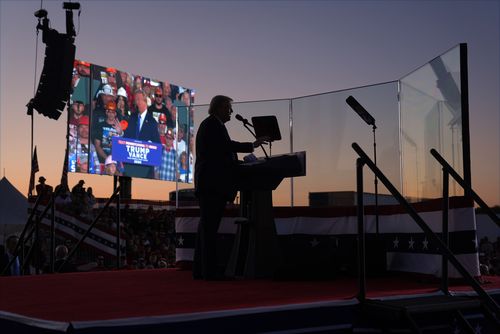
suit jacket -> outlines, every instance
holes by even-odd
[[[146,115],[141,129],[138,136],[136,134],[137,125],[138,121],[138,115],[136,114],[131,115],[127,129],[125,130],[124,137],[132,139],[136,139],[144,141],[149,141],[157,143],[161,143],[159,135],[157,123],[151,113],[146,111]]]
[[[146,115],[142,126],[138,136],[136,133],[138,120],[138,114],[136,113],[132,114],[129,119],[128,126],[124,133],[124,138],[137,139],[143,141],[149,141],[161,144],[157,123],[156,121],[150,112],[146,111]],[[154,167],[130,164],[125,164],[124,176],[147,178],[154,178]]]
[[[216,195],[223,196],[226,200],[230,201],[234,200],[237,191],[238,175],[238,164],[236,152],[253,152],[253,143],[241,143],[231,140],[224,124],[215,116],[211,115],[204,120],[200,125],[196,137],[196,152],[195,175],[195,191],[197,196],[210,195]]]

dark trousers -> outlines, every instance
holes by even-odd
[[[217,268],[217,233],[224,211],[226,204],[226,198],[213,194],[199,195],[200,216],[200,220],[197,233],[193,267],[193,278],[198,279],[213,279],[222,276],[224,268]]]

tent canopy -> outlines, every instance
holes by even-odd
[[[3,177],[0,181],[0,244],[4,244],[5,240],[9,235],[21,232],[25,224],[28,217],[27,211],[28,205],[27,198],[22,194],[10,183],[6,177]]]

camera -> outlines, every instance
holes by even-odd
[[[63,9],[68,10],[79,10],[80,8],[80,3],[76,2],[75,3],[71,2],[64,2],[63,5]]]
[[[45,9],[41,9],[37,11],[34,14],[34,16],[40,19],[47,17],[48,13]]]

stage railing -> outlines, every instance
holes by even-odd
[[[473,198],[473,199],[480,207],[493,221],[500,228],[500,219],[494,212],[481,198],[472,188],[470,184],[467,183],[435,149],[431,149],[430,152],[438,162],[442,165],[443,169],[443,183],[445,178],[447,180],[446,174],[453,177],[458,184],[464,189],[467,195]]]
[[[480,207],[493,221],[496,225],[500,227],[500,219],[472,188],[470,184],[465,181],[455,170],[435,149],[431,149],[430,152],[435,159],[441,164],[443,173],[443,187],[442,185],[443,193],[443,238],[447,244],[448,232],[447,225],[449,209],[449,176],[451,175],[460,186],[465,190],[465,194],[473,199]],[[447,259],[443,256],[442,265],[442,270],[447,273],[448,266],[447,265]],[[443,279],[443,290],[447,292],[448,286],[448,281]]]
[[[101,208],[98,214],[86,231],[80,239],[75,245],[60,265],[55,269],[58,273],[74,255],[80,246],[86,238],[97,223],[102,215],[104,213],[115,198],[117,199],[117,211],[118,209],[117,218],[117,234],[116,238],[117,256],[117,263],[116,268],[120,269],[121,247],[120,242],[120,216],[119,212],[120,208],[120,186],[117,186],[113,193],[107,201],[105,205]]]
[[[53,210],[55,202],[55,198],[58,194],[59,188],[56,192],[51,194],[49,202],[40,216],[34,217],[41,202],[47,198],[46,196],[38,196],[36,200],[33,208],[29,216],[13,252],[12,257],[8,264],[1,270],[0,276],[5,274],[5,273],[19,256],[20,251],[23,250],[22,263],[20,264],[21,273],[23,273],[33,253],[38,245],[38,223],[47,213],[49,209]],[[32,238],[34,232],[35,234],[35,238],[25,257],[24,254],[25,243]],[[51,262],[53,262],[53,256],[51,254]],[[36,267],[37,272],[40,267]],[[54,223],[52,218],[52,227]],[[26,232],[29,235],[26,237]],[[35,225],[33,227],[33,220]]]
[[[452,252],[444,241],[439,238],[425,222],[416,211],[392,184],[362,149],[357,143],[353,143],[352,147],[359,157],[356,163],[357,182],[358,232],[358,246],[359,290],[358,299],[362,302],[366,300],[366,283],[365,260],[365,241],[364,218],[363,189],[363,169],[364,165],[368,166],[417,224],[424,232],[425,234],[441,253],[456,269],[470,286],[475,290],[481,300],[482,300],[487,311],[499,318],[500,318],[500,308],[496,302],[491,298],[478,282],[459,261]],[[442,278],[443,282],[448,282],[447,271],[442,273]],[[443,283],[441,286],[445,288],[444,293],[449,294],[447,290],[447,284]]]

